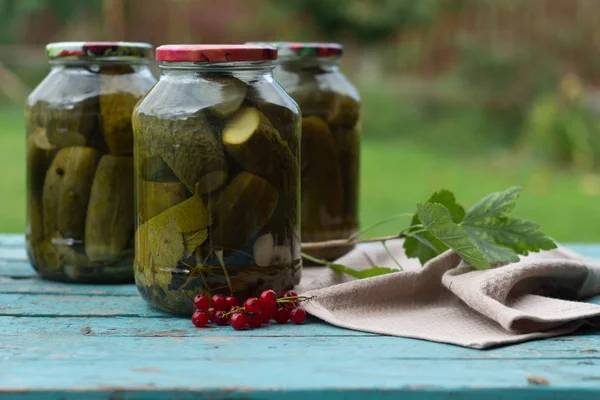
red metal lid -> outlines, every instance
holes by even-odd
[[[265,61],[277,59],[277,49],[272,46],[260,45],[164,45],[156,48],[156,60],[161,61],[165,61],[176,62],[180,61],[185,62],[225,62],[248,61]]]

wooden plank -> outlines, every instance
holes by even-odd
[[[1,247],[0,260],[6,263],[15,262],[23,262],[29,265],[26,252],[24,248],[20,247]]]
[[[77,284],[48,281],[35,276],[29,278],[23,277],[20,279],[14,279],[0,276],[0,293],[11,294],[34,294],[71,295],[93,295],[134,297],[140,296],[134,284],[99,285]]]
[[[72,296],[37,294],[0,294],[0,316],[43,316],[47,317],[60,316],[97,316],[108,317],[117,316],[140,317],[165,317],[167,314],[156,311],[150,308],[140,296],[130,297],[104,296],[94,296],[76,295]]]
[[[525,389],[540,390],[528,382],[527,377],[534,376],[547,380],[550,388],[567,390],[586,389],[593,390],[595,396],[600,396],[598,384],[599,372],[593,361],[569,360],[441,360],[420,359],[408,360],[390,356],[378,359],[366,358],[362,352],[346,354],[341,353],[321,355],[310,347],[301,352],[289,349],[297,349],[296,342],[289,338],[287,346],[273,346],[266,352],[257,353],[252,345],[227,352],[228,342],[216,342],[208,352],[205,346],[173,346],[180,339],[164,338],[154,338],[130,343],[139,350],[135,357],[126,357],[116,353],[125,347],[103,342],[84,348],[70,342],[42,356],[36,353],[24,352],[17,358],[4,359],[0,367],[0,391],[33,390],[77,392],[100,391],[109,394],[131,390],[189,391],[204,395],[234,392],[245,393],[253,399],[253,391],[309,391],[314,394],[333,389],[366,393],[389,390],[410,392],[428,390]],[[164,352],[166,356],[152,358],[152,354]],[[215,349],[225,348],[214,358]],[[80,393],[79,398],[85,398],[85,393]]]
[[[208,336],[287,337],[291,336],[312,337],[379,336],[374,334],[348,330],[321,323],[314,319],[299,328],[294,328],[290,324],[280,325],[272,323],[259,329],[239,332],[227,327],[216,327],[201,329],[194,328],[188,318],[179,318],[171,316],[154,318],[130,317],[99,318],[95,317],[20,317],[0,317],[0,337],[18,336],[31,338],[32,341],[37,341],[39,337],[66,337],[74,335],[99,336],[154,337],[199,337]],[[592,348],[593,344],[586,339],[582,339],[582,346]]]
[[[244,388],[236,390],[229,389],[208,391],[196,391],[190,388],[184,390],[136,389],[126,391],[120,388],[104,387],[93,392],[55,391],[21,391],[7,395],[8,399],[33,400],[72,400],[76,399],[95,400],[111,400],[115,399],[124,400],[147,400],[166,399],[189,400],[207,399],[240,400],[258,399],[263,400],[304,400],[308,399],[345,400],[359,400],[370,399],[393,400],[478,400],[486,399],[497,400],[597,400],[597,394],[596,390],[582,389],[542,387],[530,387],[522,389],[432,389],[425,387],[414,387],[408,386],[403,388],[388,388],[352,391],[341,388],[328,388],[317,391],[307,390],[283,390],[279,389],[251,390]]]
[[[158,359],[171,357],[172,352],[184,351],[186,345],[201,350],[205,357],[219,358],[230,353],[237,353],[249,345],[258,355],[262,352],[269,353],[271,348],[295,346],[286,350],[289,354],[305,352],[308,347],[320,357],[329,357],[352,354],[365,360],[386,358],[432,360],[446,359],[483,360],[565,359],[600,360],[600,336],[590,333],[557,338],[483,351],[424,341],[367,334],[336,328],[317,322],[310,322],[300,327],[274,324],[250,331],[234,331],[231,327],[194,328],[187,319],[147,319],[117,318],[107,319],[27,318],[23,321],[14,320],[9,322],[0,317],[2,335],[8,345],[0,349],[0,358],[4,360],[19,359],[24,354],[35,354],[41,358],[51,357],[52,352],[68,343],[73,345],[73,349],[80,348],[109,346],[114,353],[124,357]],[[172,338],[175,344],[167,344],[163,347],[158,346],[149,353],[139,353],[140,346],[153,346],[153,338]],[[12,328],[16,331],[6,335],[2,334]],[[109,359],[112,355],[104,353],[103,358]],[[214,347],[215,343],[226,343],[226,345]],[[181,360],[189,356],[181,355]],[[190,352],[192,358],[197,356]]]
[[[116,316],[137,317],[148,317],[152,318],[165,317],[167,314],[151,309],[140,296],[109,296],[87,295],[64,295],[20,293],[12,294],[0,293],[0,316],[27,316],[31,317],[38,316],[52,317],[56,316],[71,317],[85,316],[108,317]],[[588,300],[589,303],[600,304],[600,295]]]
[[[21,234],[0,234],[0,248],[12,248],[16,247],[21,249],[25,249],[25,235]]]
[[[0,259],[0,278],[24,279],[29,278],[33,278],[37,276],[36,272],[28,262],[26,261],[4,260]]]

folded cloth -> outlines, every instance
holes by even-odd
[[[296,290],[302,294],[315,297],[304,304],[307,312],[333,325],[365,332],[421,339],[480,349],[571,333],[600,315],[600,305],[579,301],[600,293],[600,264],[571,252],[564,248],[529,255],[518,262],[482,271],[465,264],[455,252],[449,251],[429,261],[422,268],[417,259],[408,259],[403,251],[401,239],[388,242],[388,247],[405,271],[359,280],[325,267],[305,268],[303,278]],[[381,244],[357,248],[336,262],[354,269],[370,268],[374,266],[398,267]]]

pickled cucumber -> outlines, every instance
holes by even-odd
[[[244,107],[230,119],[226,123],[223,129],[223,141],[228,152],[245,170],[266,179],[275,186],[279,193],[278,201],[267,229],[274,234],[276,243],[282,244],[285,240],[296,241],[294,228],[297,224],[298,218],[297,198],[299,193],[299,163],[287,143],[262,112],[255,108],[249,107]]]
[[[92,148],[78,146],[80,147],[69,147],[59,150],[46,174],[43,192],[43,209],[44,233],[47,237],[58,231],[62,237],[77,240],[84,240],[86,215],[92,182],[98,158],[98,152]]]
[[[246,245],[270,219],[277,204],[279,196],[277,190],[265,179],[248,172],[243,172],[234,177],[224,189],[220,191],[210,205],[210,211],[214,218],[214,226],[211,230],[211,245],[228,249],[240,249]],[[285,222],[279,221],[280,225]]]
[[[110,153],[114,155],[125,156],[131,156],[133,153],[133,137],[131,123],[131,113],[139,97],[129,93],[121,92],[116,92],[109,94],[104,94],[100,96],[100,109],[102,121],[102,127],[104,134],[104,139]],[[113,79],[101,79],[101,82],[107,81],[112,83]]]
[[[114,155],[125,156],[133,156],[133,145],[132,112],[137,102],[151,86],[151,81],[135,74],[132,65],[111,65],[102,67],[99,75],[100,89],[99,107],[103,134],[109,152]]]
[[[340,164],[342,167],[341,174],[344,192],[344,213],[346,220],[350,227],[358,225],[357,217],[358,213],[359,182],[360,146],[360,130],[358,125],[351,129],[343,128],[334,128],[332,132],[339,154]]]
[[[287,95],[280,93],[275,93],[269,90],[263,85],[249,88],[248,95],[248,103],[253,105],[265,115],[280,135],[287,143],[294,156],[298,159],[299,144],[298,140],[301,120],[297,112],[297,106]]]
[[[295,181],[298,171],[298,162],[291,151],[286,141],[282,139],[280,135],[263,113],[252,107],[243,107],[225,123],[222,133],[222,139],[226,150],[245,170],[264,178],[280,189],[287,185],[293,187],[297,185]],[[285,182],[291,178],[292,182]]]
[[[341,127],[350,129],[355,127],[358,124],[360,107],[356,100],[346,95],[337,95],[332,103],[333,106],[332,111],[328,116],[328,123],[333,127]]]
[[[155,182],[140,180],[138,184],[141,199],[139,211],[143,222],[147,221],[166,210],[186,200],[189,196],[185,186],[179,182]]]
[[[344,213],[344,196],[340,166],[340,160],[336,144],[328,126],[323,120],[315,116],[302,118],[302,214],[302,224],[313,229],[321,225],[329,225],[339,222]]]
[[[200,195],[194,195],[188,199],[170,208],[141,225],[136,232],[136,263],[146,273],[163,269],[172,269],[176,267],[177,263],[185,254],[190,252],[206,240],[207,230],[210,220],[208,212]]]
[[[35,245],[44,239],[43,206],[42,195],[30,194],[27,198],[27,214],[28,216],[26,230],[27,239],[29,243]]]
[[[37,267],[40,268],[51,271],[52,273],[59,272],[63,265],[62,258],[52,243],[52,237],[49,237],[36,244],[31,246],[31,250],[33,254],[33,258]]]
[[[197,183],[201,194],[213,192],[223,186],[227,180],[228,174],[227,164],[222,145],[215,134],[211,131],[209,122],[203,114],[199,114],[180,120],[169,120],[163,121],[151,116],[141,115],[133,116],[144,120],[134,125],[141,131],[135,135],[141,137],[151,154],[158,155],[166,163],[181,182],[187,187],[190,192],[194,192]]]
[[[41,110],[43,117],[44,124],[49,142],[53,145],[60,148],[72,146],[83,146],[90,145],[95,132],[98,128],[99,124],[98,111],[99,105],[97,96],[93,96],[67,104],[45,104],[42,102]]]
[[[302,192],[301,200],[302,212],[302,236],[304,241],[316,241],[316,235],[327,234],[326,239],[335,238],[344,214],[344,193],[342,185],[342,176],[340,170],[340,161],[335,142],[327,124],[321,118],[313,116],[302,119]]]
[[[27,137],[27,163],[28,185],[31,191],[35,195],[41,195],[43,189],[46,172],[57,150],[48,140],[45,129],[38,127]]]
[[[133,159],[129,157],[122,157],[106,155],[101,158],[96,171],[92,186],[87,213],[85,236],[85,247],[87,256],[91,262],[112,261],[120,258],[127,245],[134,228],[133,206]]]
[[[314,115],[321,117],[332,127],[340,127],[351,128],[355,126],[359,119],[360,105],[356,99],[348,95],[330,91],[324,91],[315,86],[310,86],[306,87],[297,87],[289,93],[298,103],[302,111],[303,117]]]

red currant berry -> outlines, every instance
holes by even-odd
[[[272,317],[272,315],[270,314],[266,314],[262,313],[258,315],[262,318],[262,322],[266,324],[268,324],[270,321]]]
[[[199,294],[194,297],[193,301],[196,308],[197,309],[202,311],[206,311],[207,310],[209,306],[210,300],[207,296],[203,294]]]
[[[248,317],[243,313],[235,313],[231,315],[230,322],[231,326],[236,330],[244,330],[246,329],[249,322]]]
[[[271,306],[276,306],[277,296],[276,292],[272,290],[265,290],[260,294],[260,299],[264,306],[267,307]]]
[[[277,311],[277,305],[276,305],[269,307],[265,307],[264,310],[261,311],[261,314],[264,315],[265,322],[267,322],[274,316]]]
[[[289,320],[290,312],[287,308],[283,307],[279,307],[276,312],[273,318],[277,323],[282,324],[286,323]]]
[[[304,309],[300,307],[296,307],[290,311],[290,316],[289,314],[290,319],[293,324],[301,324],[305,321],[306,317],[306,313]]]
[[[228,296],[225,298],[229,307],[234,307],[232,306],[239,307],[239,301],[236,297],[232,296]]]
[[[216,322],[215,314],[217,310],[213,307],[209,307],[207,310],[207,314],[209,315],[210,319],[212,322]]]
[[[263,322],[263,318],[262,314],[247,314],[248,322],[248,326],[252,329],[259,328]]]
[[[220,294],[214,294],[212,298],[212,305],[216,310],[223,311],[227,310],[229,308],[226,300],[225,296],[224,296]]]
[[[288,309],[292,309],[298,306],[299,305],[299,301],[295,299],[293,300],[295,301],[286,301],[279,303],[282,305],[288,308]],[[280,298],[285,299],[291,297],[297,297],[298,295],[297,293],[291,290],[287,290],[289,291],[285,291]]]
[[[210,319],[208,314],[207,313],[203,311],[197,310],[192,316],[192,320],[193,324],[197,327],[204,327],[208,324],[209,320]]]
[[[255,314],[259,313],[264,309],[262,304],[260,300],[255,297],[251,297],[253,298],[248,298],[244,303],[244,307],[246,312]]]
[[[216,324],[220,326],[224,326],[228,325],[229,322],[229,318],[226,316],[224,316],[225,312],[223,311],[216,311],[215,314]]]

